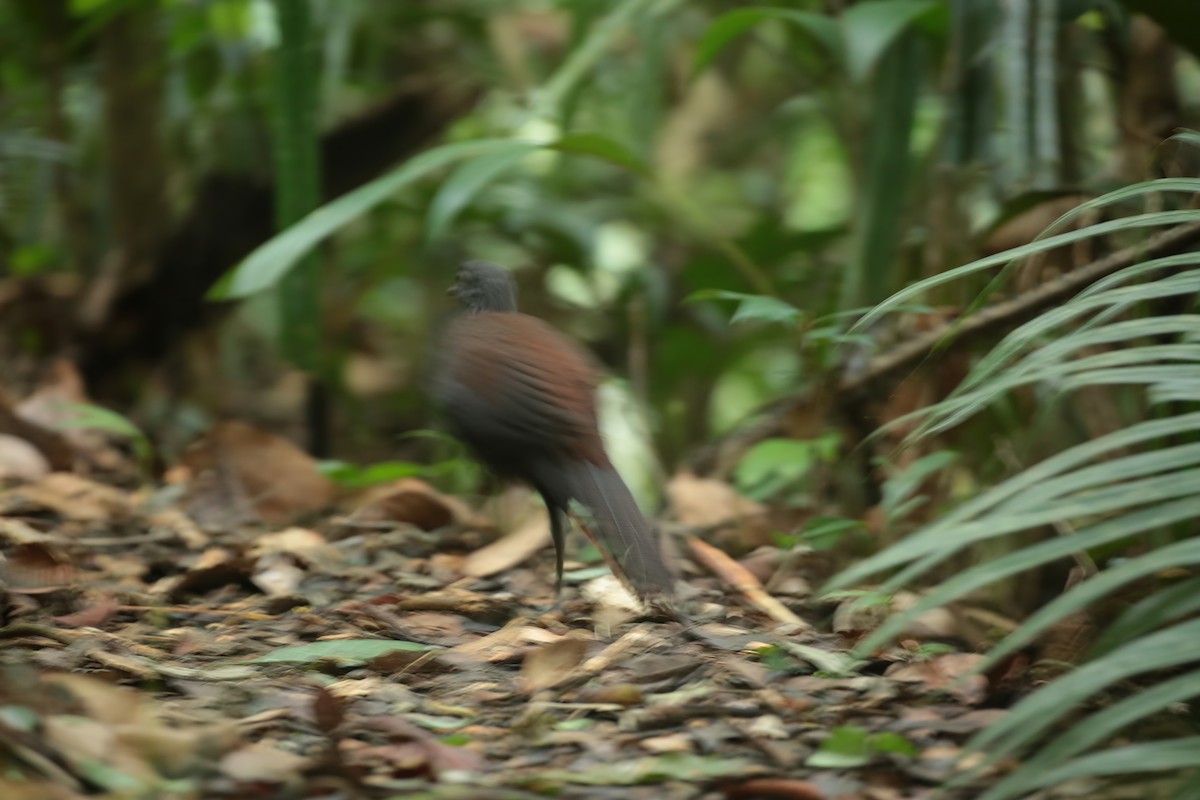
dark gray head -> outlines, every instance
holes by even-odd
[[[460,267],[454,283],[447,292],[456,298],[464,308],[473,313],[486,311],[497,312],[515,312],[517,308],[517,287],[511,274],[505,269],[493,263],[480,260],[474,260],[463,263]]]

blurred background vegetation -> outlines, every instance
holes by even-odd
[[[366,462],[429,446],[397,438],[430,422],[420,386],[422,364],[453,266],[466,256],[492,259],[517,269],[525,307],[588,343],[646,411],[660,457],[674,469],[774,398],[821,389],[923,323],[878,327],[851,341],[842,337],[849,315],[911,282],[1026,240],[1080,199],[1151,173],[1160,140],[1193,117],[1199,77],[1188,26],[1171,26],[1170,3],[1021,2],[794,2],[767,8],[729,2],[513,1],[17,0],[0,8],[3,121],[0,125],[0,250],[5,386],[19,394],[53,355],[74,359],[95,399],[128,413],[170,454],[220,415],[246,417],[289,432],[325,455]],[[213,284],[283,224],[380,176],[437,144],[502,139],[549,143],[575,136],[560,149],[502,149],[461,157],[360,207],[311,258],[305,279],[231,307],[204,299]],[[946,314],[956,313],[987,281],[964,281],[931,297]],[[815,441],[827,433],[824,412],[793,422],[786,438]],[[875,407],[840,437],[860,437],[889,412]],[[316,399],[292,365],[321,378]]]

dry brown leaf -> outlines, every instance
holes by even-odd
[[[414,478],[403,478],[392,483],[373,487],[355,496],[348,507],[352,509],[352,519],[361,522],[393,522],[409,524],[427,531],[435,530],[451,524],[468,522],[472,517],[471,511],[462,501],[439,492],[424,481]]]
[[[0,796],[7,800],[84,800],[84,795],[78,794],[65,786],[44,781],[29,781],[0,778]]]
[[[971,673],[985,657],[981,654],[967,653],[950,653],[906,664],[894,664],[885,672],[885,676],[896,681],[919,683],[928,691],[944,691],[954,694],[967,704],[975,704],[983,700],[987,690],[987,678],[983,675]]]
[[[91,404],[82,376],[73,362],[65,359],[58,359],[53,362],[46,378],[33,393],[21,400],[15,407],[16,413],[26,421],[57,432],[77,451],[100,457],[102,462],[121,459],[109,446],[107,433],[96,429],[63,425],[77,419],[77,412],[71,408],[71,404]],[[105,462],[102,466],[114,466]]]
[[[132,506],[129,496],[120,490],[67,472],[53,472],[36,483],[12,489],[0,494],[0,514],[34,514],[49,511],[66,520],[96,523],[105,523],[128,518],[132,512]]]
[[[673,477],[666,488],[673,516],[684,525],[706,527],[730,523],[734,521],[766,516],[766,510],[763,505],[741,495],[730,485],[720,480],[699,477],[689,472],[682,472]]]
[[[573,632],[557,641],[545,645],[529,653],[523,661],[518,681],[521,691],[531,694],[556,684],[582,663],[587,654],[589,641],[577,632]]]
[[[259,558],[250,577],[251,582],[268,596],[275,597],[291,596],[296,593],[306,574],[304,570],[297,565],[292,557],[281,553],[270,553]]]
[[[186,574],[161,581],[153,587],[153,591],[166,593],[173,598],[181,598],[191,594],[202,594],[215,588],[232,583],[238,583],[249,579],[253,563],[250,559],[238,556],[225,548],[211,548],[202,554],[197,561]]]
[[[803,780],[786,778],[755,778],[735,783],[729,783],[724,786],[725,800],[829,800],[829,796],[812,783]]]
[[[69,556],[59,548],[46,542],[32,542],[19,545],[10,552],[5,560],[0,563],[0,577],[9,591],[25,594],[34,594],[55,591],[73,583],[77,576],[77,572]]]
[[[690,736],[680,733],[672,733],[660,736],[654,736],[643,739],[639,742],[640,747],[653,754],[682,753],[694,752],[695,744]]]
[[[48,460],[34,445],[24,439],[10,434],[0,433],[0,481],[9,482],[34,482],[48,475],[52,469]]]
[[[472,577],[484,577],[502,572],[524,562],[551,542],[549,519],[544,509],[526,520],[524,524],[497,540],[469,554],[465,560],[462,573]]]
[[[328,736],[345,720],[345,707],[344,700],[324,688],[318,687],[313,700],[312,709],[313,718],[317,728]]]
[[[90,603],[82,609],[71,614],[51,618],[55,623],[62,627],[78,628],[83,627],[100,627],[116,612],[120,604],[116,596],[110,593],[102,593],[92,599]]]
[[[44,427],[26,419],[17,412],[15,400],[0,386],[0,432],[23,440],[34,446],[47,461],[54,470],[67,470],[71,468],[76,458],[76,451],[59,432]]]
[[[259,741],[226,754],[220,761],[219,766],[221,773],[233,780],[243,783],[258,783],[278,784],[299,776],[310,764],[309,759],[281,749],[269,741]]]
[[[892,596],[890,603],[880,603],[860,606],[858,598],[848,598],[840,603],[834,613],[831,627],[834,632],[849,635],[855,635],[873,630],[881,625],[889,616],[909,610],[922,598],[916,593],[901,591]],[[960,631],[954,615],[949,609],[939,608],[922,613],[905,628],[905,635],[924,640],[944,640],[958,636]]]
[[[329,505],[336,494],[334,484],[319,472],[316,461],[286,439],[239,421],[228,421],[217,424],[189,448],[181,460],[194,476],[188,491],[189,510],[221,502],[222,498],[248,505],[259,518],[271,524],[285,524]]]
[[[249,553],[253,558],[271,554],[281,554],[291,556],[307,564],[320,567],[329,567],[344,561],[339,550],[331,545],[322,534],[305,528],[294,527],[276,532],[263,534],[257,537]]]

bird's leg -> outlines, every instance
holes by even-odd
[[[565,536],[565,529],[564,525],[565,515],[561,509],[548,505],[552,539],[555,550],[556,573],[555,596],[555,601],[551,608],[558,611],[561,607],[564,566]]]

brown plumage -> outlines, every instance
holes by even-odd
[[[566,513],[575,513],[616,574],[643,599],[671,597],[673,577],[664,560],[657,537],[605,453],[596,418],[596,374],[586,353],[541,320],[517,312],[515,285],[507,271],[493,264],[474,260],[463,265],[451,290],[464,308],[449,323],[439,349],[433,386],[435,399],[445,411],[454,430],[495,473],[529,482],[542,496],[548,508],[556,553],[557,585],[561,591]]]

